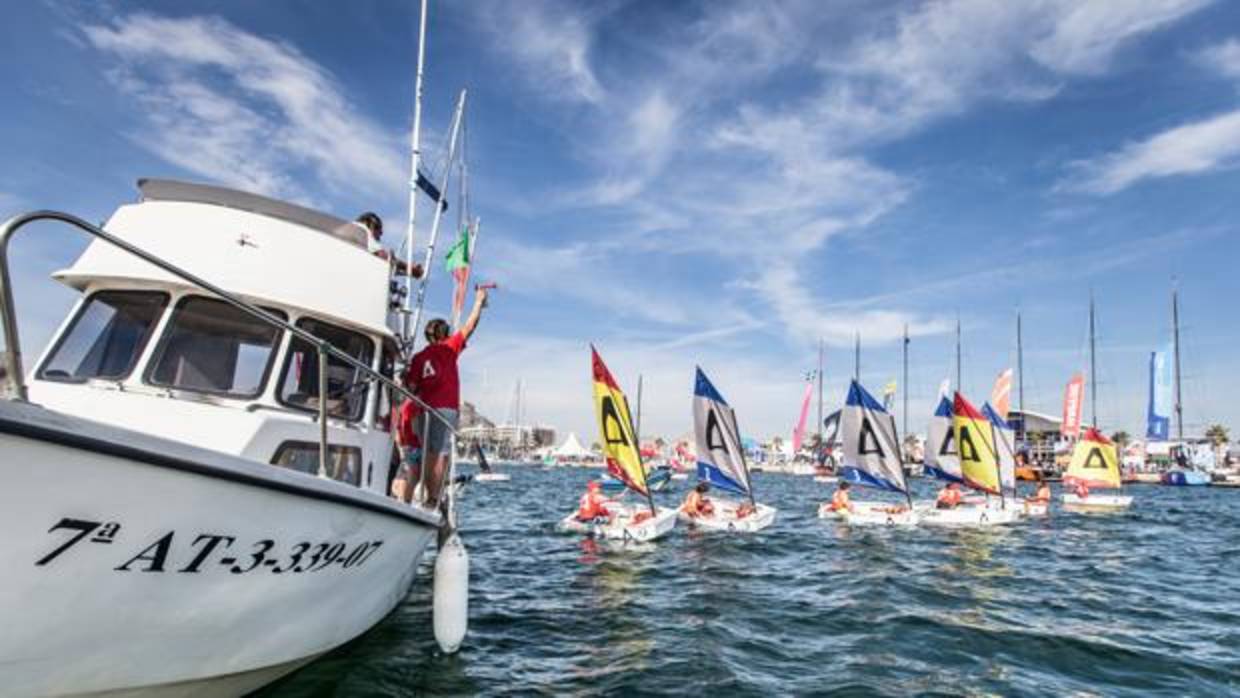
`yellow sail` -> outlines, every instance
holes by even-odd
[[[599,420],[603,448],[607,466],[610,473],[638,493],[648,494],[645,471],[641,461],[627,399],[598,354],[592,347],[592,366],[595,409]]]
[[[1108,488],[1119,488],[1121,484],[1117,450],[1113,442],[1091,427],[1075,445],[1069,467],[1064,475],[1064,483],[1070,485],[1081,482],[1089,487]]]
[[[989,420],[976,409],[960,394],[956,392],[953,407],[953,427],[962,474],[965,484],[975,489],[994,494],[1000,494],[1000,481],[992,426]]]

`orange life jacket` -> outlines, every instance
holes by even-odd
[[[850,498],[848,492],[842,489],[838,489],[834,494],[832,500],[832,510],[837,511],[846,510],[850,508]]]
[[[607,517],[609,513],[604,505],[604,500],[601,496],[594,492],[587,492],[581,496],[579,504],[579,510],[577,516],[579,520],[589,520],[600,517]]]
[[[946,506],[953,507],[959,506],[962,500],[962,496],[959,490],[955,489],[944,488],[939,494],[937,498],[937,503],[942,504]]]

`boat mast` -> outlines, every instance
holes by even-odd
[[[427,0],[421,0],[418,49],[415,83],[415,93],[414,116],[411,140],[411,172],[409,184],[409,207],[405,244],[406,260],[406,271],[411,270],[413,266],[416,208],[418,193],[418,175],[420,163],[420,130],[422,105],[425,50],[425,36],[427,20]],[[411,347],[410,317],[412,298],[408,287],[412,282],[412,276],[406,276],[407,282],[405,300],[401,321],[401,336],[406,345]]]
[[[436,204],[431,231],[424,259],[423,274],[418,288],[416,305],[413,312],[412,324],[410,329],[411,337],[416,334],[419,328],[424,305],[426,289],[431,275],[433,257],[444,206],[444,194],[447,189],[452,166],[455,159],[458,140],[466,102],[467,91],[462,89],[459,96],[449,136],[449,146],[439,199]]]
[[[1018,309],[1016,318],[1017,360],[1018,388],[1018,409],[1021,413],[1020,428],[1020,432],[1016,434],[1017,443],[1023,443],[1025,431],[1025,422],[1023,380],[1023,348],[1022,325],[1021,314]]]
[[[1183,428],[1183,418],[1181,384],[1181,364],[1178,305],[1178,287],[1173,285],[1172,300],[1173,332],[1174,371],[1175,399],[1175,407],[1177,426],[1177,439],[1183,444],[1184,439]]]
[[[825,447],[822,442],[824,425],[823,422],[823,391],[824,349],[823,341],[820,337],[819,343],[818,360],[817,383],[818,398],[817,405],[817,424],[818,446],[820,451]]]
[[[1092,427],[1096,430],[1098,425],[1097,416],[1097,385],[1098,383],[1096,369],[1095,312],[1095,307],[1093,294],[1091,290],[1090,298],[1089,313],[1089,335],[1090,369],[1091,409],[1091,417]]]
[[[956,391],[964,394],[962,382],[962,363],[961,340],[961,323],[959,314],[957,314],[956,333]]]
[[[637,405],[636,420],[634,430],[634,434],[638,451],[640,456],[641,444],[640,436],[641,432],[642,399],[643,383],[643,375],[639,374],[637,393]]]
[[[861,347],[860,332],[857,332],[855,338],[855,353],[854,374],[854,378],[859,384],[860,372],[860,365]]]

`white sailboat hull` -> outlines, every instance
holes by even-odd
[[[766,504],[757,504],[755,512],[743,518],[737,518],[736,512],[741,503],[731,500],[711,498],[716,513],[708,517],[695,517],[679,511],[680,522],[690,526],[708,531],[744,533],[752,533],[765,529],[774,523],[778,510]]]
[[[473,476],[473,481],[483,483],[492,482],[507,482],[511,480],[511,476],[506,473],[479,473]]]
[[[1064,493],[1062,497],[1062,503],[1064,508],[1070,511],[1085,512],[1107,512],[1123,510],[1129,508],[1133,500],[1132,496],[1114,495],[1103,495],[1091,494],[1085,498],[1081,498],[1073,493]]]
[[[3,402],[0,407],[0,523],[6,542],[0,549],[0,617],[5,618],[0,647],[5,696],[67,695],[152,696],[239,695],[268,683],[363,633],[387,615],[409,592],[420,556],[434,540],[439,518],[353,487],[24,405]]]
[[[951,509],[937,509],[932,506],[921,512],[921,521],[924,525],[953,527],[958,526],[974,527],[979,526],[1005,525],[1018,522],[1022,517],[1021,509],[1013,504],[1004,509],[996,504],[990,506],[961,506]]]
[[[853,502],[854,511],[841,510],[841,511],[832,510],[830,503],[825,503],[819,506],[819,517],[823,519],[833,519],[846,523],[851,526],[917,526],[919,521],[918,511],[905,509],[901,511],[902,505],[883,502]]]
[[[614,505],[608,508],[615,512],[611,521],[607,523],[584,522],[577,519],[576,514],[571,514],[560,521],[558,528],[563,532],[588,535],[602,539],[629,542],[647,542],[656,540],[665,536],[673,530],[677,521],[677,510],[659,507],[655,516],[634,523],[633,519],[639,512],[650,512],[645,505]]]

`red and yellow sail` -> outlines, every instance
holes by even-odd
[[[1095,429],[1090,427],[1075,445],[1069,466],[1064,475],[1064,484],[1071,486],[1081,481],[1089,487],[1102,488],[1118,488],[1122,485],[1118,462],[1118,454],[1115,444]]]
[[[953,412],[953,427],[957,451],[965,484],[972,488],[994,494],[1000,494],[999,468],[996,459],[996,451],[992,426],[990,420],[969,403],[959,392],[954,395]]]
[[[592,355],[593,390],[596,413],[598,417],[604,455],[609,472],[633,490],[642,494],[648,494],[645,471],[641,461],[627,399],[595,349],[591,346]]]

